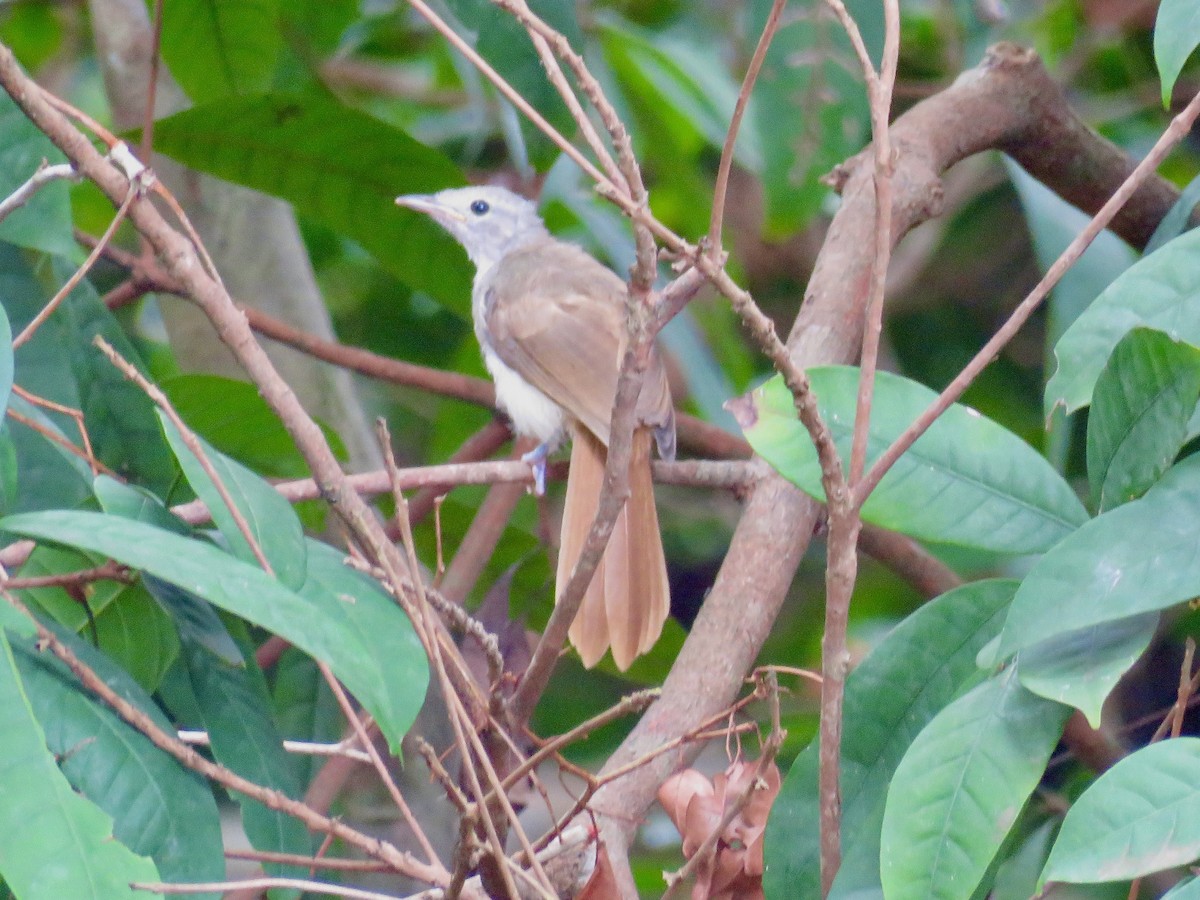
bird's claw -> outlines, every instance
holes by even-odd
[[[531,466],[534,478],[534,492],[537,497],[545,495],[547,460],[551,449],[549,443],[543,442],[521,456],[521,460]]]

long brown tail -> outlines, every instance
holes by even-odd
[[[669,610],[669,588],[650,470],[651,431],[640,428],[633,437],[629,498],[615,524],[613,534],[568,634],[587,668],[597,664],[611,644],[617,668],[625,671],[636,657],[648,651],[658,639]],[[556,592],[563,588],[578,559],[598,505],[608,449],[586,429],[578,428],[574,438],[561,534]]]

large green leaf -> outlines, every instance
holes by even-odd
[[[167,0],[163,5],[161,52],[172,74],[193,102],[202,103],[229,95],[261,93],[270,87],[282,47],[279,0]]]
[[[832,191],[818,179],[865,145],[870,137],[869,108],[859,63],[841,26],[817,7],[809,7],[809,14],[785,13],[784,19],[769,49],[755,89],[754,104],[746,124],[757,132],[764,158],[763,183],[766,203],[767,229],[777,235],[789,233],[816,213]],[[879,59],[883,34],[882,6],[869,0],[849,0],[845,5],[859,26],[872,57]],[[747,5],[747,33],[757,39],[767,19],[772,0],[755,0]]]
[[[1093,727],[1099,727],[1103,704],[1120,679],[1146,650],[1157,629],[1159,615],[1152,612],[1100,624],[1065,634],[1026,649],[1019,657],[1018,672],[1022,684],[1035,694],[1075,707],[1085,714]]]
[[[1087,467],[1093,502],[1100,511],[1120,504],[1143,494],[1169,467],[1188,438],[1189,422],[1200,398],[1200,349],[1173,340],[1162,332],[1137,327],[1119,342],[1096,382],[1088,421],[1087,444]]]
[[[197,441],[259,550],[269,563],[274,574],[287,588],[296,589],[304,582],[306,547],[301,524],[288,502],[264,480],[246,467],[218,452],[197,435]],[[163,431],[191,487],[207,505],[213,521],[236,556],[251,565],[259,565],[255,553],[218,488],[172,422],[160,411],[159,418]]]
[[[323,95],[270,94],[256,97],[231,97],[178,113],[156,124],[155,148],[192,167],[288,200],[298,212],[358,241],[398,278],[466,315],[470,293],[470,273],[464,253],[454,240],[425,216],[395,207],[394,199],[398,194],[426,192],[465,183],[462,175],[444,155],[421,144],[398,129]]]
[[[212,792],[203,779],[180,764],[115,715],[107,706],[85,693],[65,666],[37,647],[33,638],[15,642],[12,648],[33,709],[45,729],[47,744],[72,786],[114,818],[114,836],[136,852],[153,858],[163,879],[171,881],[209,881],[223,878],[224,866],[219,815]],[[161,728],[170,733],[173,727],[150,697],[117,665],[83,641],[59,630],[59,637],[115,691],[151,718]]]
[[[984,875],[1029,796],[1038,783],[1062,730],[1070,709],[1027,692],[1010,668],[951,703],[915,738],[897,769],[888,791],[881,838],[882,883],[888,900],[957,900],[970,896]]]
[[[1147,746],[1126,757],[1102,775],[1071,805],[1042,875],[1041,885],[1048,881],[1087,883],[1129,879],[1192,862],[1200,855],[1200,738],[1179,738]]]
[[[0,241],[53,253],[70,255],[78,252],[72,234],[71,214],[67,183],[60,179],[43,186],[27,203],[0,222]],[[66,158],[52,143],[25,115],[6,92],[0,92],[0,198],[6,198],[33,175],[44,160],[54,164],[62,163]]]
[[[841,775],[843,862],[831,897],[847,898],[879,884],[880,834],[888,783],[914,736],[976,676],[975,654],[998,633],[1017,581],[998,580],[973,583],[949,592],[925,605],[893,630],[849,676],[846,687]],[[764,890],[770,900],[819,896],[817,748],[815,741],[800,755],[792,767],[773,806],[766,830]]]
[[[1069,413],[1090,403],[1096,381],[1119,341],[1133,328],[1143,326],[1164,331],[1174,339],[1200,345],[1200,286],[1194,276],[1200,257],[1200,230],[1185,233],[1139,261],[1117,277],[1073,323],[1057,343],[1054,352],[1058,366],[1046,387],[1045,406],[1047,415],[1060,405]]]
[[[0,793],[5,799],[0,805],[0,828],[6,837],[0,843],[0,875],[20,900],[117,900],[137,897],[129,883],[160,880],[155,864],[112,838],[112,820],[88,800],[76,794],[58,768],[24,690],[8,639],[0,632]]]
[[[1200,10],[1192,0],[1162,0],[1158,10],[1154,31],[1154,54],[1162,82],[1162,95],[1164,107],[1169,107],[1174,85],[1185,63],[1200,43]]]
[[[1140,499],[1120,506],[1087,523],[1040,559],[1025,578],[1014,600],[1000,640],[999,658],[1056,636],[1138,614],[1160,610],[1200,594],[1200,535],[1194,526],[1200,515],[1200,456],[1191,456],[1174,467]]]
[[[954,405],[902,456],[862,507],[863,520],[927,540],[1010,553],[1030,553],[1045,551],[1086,521],[1086,512],[1067,483],[1037,453],[1014,434],[966,407]],[[819,462],[807,432],[798,420],[791,395],[777,376],[748,396],[749,402],[739,412],[747,439],[758,453],[791,481],[817,499],[823,499]],[[936,397],[929,389],[896,375],[880,372],[876,381],[868,445],[868,466]],[[833,365],[808,370],[821,412],[844,458],[848,458],[857,393],[858,369]]]
[[[342,565],[342,555],[325,545],[309,541],[307,578],[299,593],[289,590],[276,579],[204,542],[186,538],[135,521],[93,512],[51,511],[10,516],[0,520],[0,530],[93,550],[173,584],[276,633],[328,664],[374,717],[395,751],[423,701],[428,677],[427,662],[410,622],[397,605],[369,578]]]

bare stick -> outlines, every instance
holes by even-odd
[[[25,204],[44,186],[56,180],[67,180],[78,182],[81,178],[70,163],[51,165],[43,160],[34,174],[7,197],[0,201],[0,221]]]
[[[129,884],[133,889],[167,895],[180,895],[241,890],[265,891],[275,888],[314,892],[321,895],[345,898],[349,900],[394,900],[394,894],[384,894],[336,884],[296,878],[276,877],[262,877],[242,880],[192,883],[136,882]]]

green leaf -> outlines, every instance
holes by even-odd
[[[0,409],[7,409],[11,398],[11,392],[14,376],[14,359],[12,345],[13,336],[7,315],[0,305]]]
[[[163,6],[161,53],[172,74],[193,102],[204,103],[229,95],[262,93],[270,87],[283,44],[279,26],[279,0],[167,0]]]
[[[1156,631],[1159,619],[1158,613],[1146,613],[1093,626],[1064,634],[1026,649],[1019,657],[1018,672],[1022,684],[1035,694],[1080,709],[1094,727],[1099,728],[1103,704],[1120,679],[1146,650]]]
[[[1200,456],[1191,456],[1176,465],[1140,499],[1127,503],[1090,521],[1039,560],[1025,578],[1014,599],[998,648],[999,658],[1062,634],[1146,612],[1158,611],[1200,594],[1200,536],[1194,526],[1200,514]]]
[[[1017,586],[1016,581],[996,580],[973,583],[948,592],[925,605],[895,628],[849,676],[846,687],[841,771],[843,862],[831,897],[846,898],[879,884],[879,840],[888,783],[914,736],[977,675],[974,656],[1000,630],[1007,605]],[[771,900],[819,896],[817,745],[815,741],[796,759],[773,806],[766,830],[764,889]]]
[[[269,563],[274,574],[287,588],[296,589],[304,582],[306,547],[301,524],[286,499],[255,473],[217,451],[197,436],[198,441],[212,468],[244,522],[255,544]],[[160,424],[186,478],[198,497],[206,503],[213,521],[236,556],[249,564],[260,565],[256,555],[217,486],[187,445],[179,431],[163,412],[159,412]]]
[[[171,512],[158,497],[141,487],[122,483],[106,475],[99,475],[93,481],[93,491],[104,512],[143,522],[186,537],[192,536],[192,528]]]
[[[27,203],[0,221],[0,241],[47,252],[71,256],[79,253],[73,238],[68,183],[62,180],[54,180],[40,188]],[[7,198],[33,175],[44,160],[52,164],[60,164],[66,158],[53,144],[26,116],[6,92],[0,92],[0,198]],[[0,297],[0,302],[7,304],[7,298]]]
[[[1154,54],[1162,82],[1162,96],[1164,108],[1168,108],[1175,83],[1186,62],[1200,42],[1200,11],[1191,0],[1162,0],[1158,10],[1154,31]]]
[[[1159,249],[1171,240],[1190,229],[1192,214],[1200,200],[1200,176],[1196,176],[1181,192],[1179,198],[1160,222],[1144,249],[1144,255],[1149,255]]]
[[[1192,862],[1200,856],[1200,785],[1196,779],[1200,768],[1200,738],[1180,738],[1160,742],[1137,750],[1104,773],[1077,799],[1068,812],[1041,877],[1040,886],[1048,881],[1091,883],[1134,878]]]
[[[323,743],[335,743],[343,734],[344,720],[336,699],[312,658],[292,648],[286,648],[273,668],[273,686],[272,701],[280,733],[287,739]],[[319,757],[308,754],[288,753],[288,763],[300,785],[307,786],[323,763]]]
[[[1193,877],[1181,882],[1161,897],[1161,900],[1200,900],[1200,878]]]
[[[427,661],[409,621],[397,605],[371,579],[342,565],[342,555],[325,545],[309,541],[307,578],[299,593],[287,589],[274,578],[208,544],[118,517],[83,511],[50,511],[5,517],[0,523],[0,530],[93,550],[182,588],[275,633],[327,663],[377,721],[393,750],[398,752],[400,742],[423,702],[428,676]]]
[[[1062,336],[1054,350],[1058,367],[1046,386],[1045,409],[1048,416],[1060,404],[1069,413],[1090,403],[1095,383],[1117,344],[1133,328],[1143,326],[1163,331],[1177,340],[1200,345],[1200,288],[1193,275],[1200,262],[1200,231],[1192,230],[1176,238],[1151,255],[1145,256],[1115,279],[1075,321]]]
[[[81,689],[76,679],[58,660],[40,649],[32,639],[13,643],[14,654],[34,712],[46,731],[47,744],[72,786],[114,818],[114,835],[138,854],[152,856],[163,879],[170,881],[208,881],[221,879],[225,873],[219,816],[213,793],[203,778],[183,766]],[[120,667],[82,640],[57,628],[58,636],[115,691],[151,718],[161,728],[169,733],[174,728],[152,700]]]
[[[756,88],[747,126],[755,130],[763,151],[767,231],[777,237],[791,232],[814,215],[832,191],[818,180],[866,144],[870,135],[869,108],[859,63],[841,26],[811,6],[786,15],[768,51]],[[868,0],[850,0],[845,4],[860,28],[872,56],[878,60],[882,46],[882,6]],[[748,5],[748,33],[756,39],[765,24],[772,0],[756,0]]]
[[[160,386],[184,421],[216,449],[267,478],[303,478],[309,475],[309,467],[276,413],[266,402],[252,383],[209,374],[185,374],[162,381]],[[318,423],[335,454],[344,462],[347,458],[346,450],[340,438],[332,429]]]
[[[194,700],[210,739],[213,754],[220,763],[253,782],[279,791],[297,800],[302,794],[272,716],[265,682],[256,664],[247,637],[243,635],[243,663],[232,666],[196,642],[186,642],[183,647],[183,659],[187,669]],[[304,823],[280,811],[273,810],[246,796],[234,795],[241,807],[243,827],[253,847],[259,850],[304,855],[311,854],[313,847]],[[266,868],[271,875],[301,877],[304,869],[272,865]]]
[[[1200,349],[1173,340],[1162,332],[1136,328],[1120,341],[1096,382],[1088,421],[1087,464],[1092,500],[1101,511],[1140,496],[1167,470],[1188,438],[1188,425],[1200,399]]]
[[[6,838],[0,842],[0,875],[20,900],[89,900],[119,900],[138,896],[129,886],[130,882],[151,882],[160,880],[155,865],[112,838],[112,820],[88,800],[74,793],[46,746],[45,736],[31,708],[7,638],[0,632],[0,792],[5,800],[0,806],[0,827]]]
[[[476,50],[539,112],[554,126],[569,137],[575,130],[574,120],[558,92],[548,80],[540,59],[525,28],[509,13],[487,2],[479,17]],[[567,38],[577,51],[582,48],[582,36],[576,16],[574,5],[556,0],[530,0],[529,5],[533,12]],[[561,151],[524,115],[520,115],[519,120],[530,162],[540,171],[548,170]]]
[[[15,355],[15,378],[27,391],[83,413],[95,454],[110,467],[164,493],[176,476],[175,466],[153,415],[153,404],[138,388],[126,380],[91,342],[100,333],[124,356],[140,367],[138,356],[122,329],[85,279]],[[67,462],[64,451],[20,424],[12,430],[21,474],[16,509],[72,507],[86,498],[91,472],[83,479],[77,461]],[[43,280],[56,288],[75,271],[60,260],[51,261],[50,272],[35,272],[28,257],[11,245],[0,243],[0,300],[14,329],[19,332],[43,307],[50,296]],[[82,442],[76,422],[60,413],[45,413],[58,430],[78,446]]]
[[[1072,489],[1039,454],[1012,433],[967,407],[955,404],[940,417],[887,474],[862,508],[863,520],[922,539],[1009,553],[1034,553],[1048,549],[1088,519]],[[802,490],[823,501],[819,463],[808,434],[798,419],[789,392],[778,375],[752,393],[737,412],[748,440],[758,453]],[[868,466],[936,397],[927,387],[882,371],[877,375],[868,442]],[[857,368],[834,366],[807,370],[821,412],[845,460],[849,454],[858,383]]]
[[[142,584],[124,586],[100,614],[95,617],[96,635],[99,648],[119,663],[148,692],[154,692],[179,652],[179,640],[171,619]]]
[[[1038,783],[1068,715],[1068,708],[1034,695],[1022,687],[1011,669],[986,681],[948,706],[917,736],[897,768],[888,792],[881,839],[881,876],[887,900],[911,898],[956,900],[969,896],[984,875],[1029,796]]]
[[[298,212],[358,241],[398,278],[467,316],[471,275],[464,253],[453,239],[425,216],[395,207],[394,198],[399,194],[431,191],[465,183],[462,174],[444,155],[415,141],[404,132],[323,95],[293,95],[277,93],[254,97],[233,97],[184,111],[155,124],[155,148],[187,165],[290,201]]]

